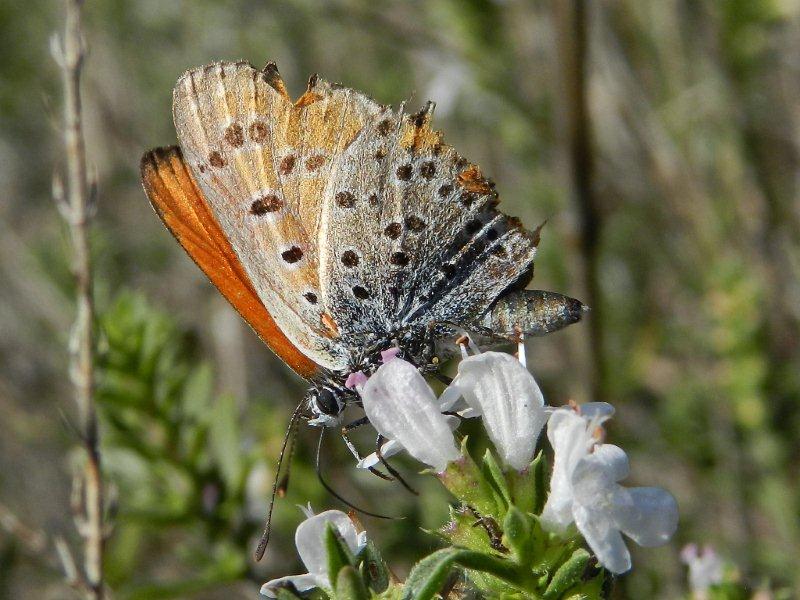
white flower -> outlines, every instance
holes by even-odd
[[[309,509],[303,509],[308,517],[296,528],[295,541],[298,553],[309,573],[284,577],[272,580],[264,584],[261,589],[261,594],[271,598],[277,597],[275,589],[290,583],[301,593],[317,587],[330,589],[330,583],[327,571],[328,567],[324,539],[328,523],[332,524],[339,532],[347,545],[355,555],[367,544],[365,531],[359,534],[350,518],[343,512],[336,510],[329,510],[316,515]]]
[[[550,492],[541,517],[542,521],[549,530],[563,533],[574,520],[572,512],[573,496],[572,475],[579,460],[587,456],[598,441],[594,436],[600,426],[613,415],[614,409],[609,403],[590,403],[581,406],[574,410],[570,408],[556,409],[551,416],[548,424],[547,435],[554,452],[554,462],[550,485]]]
[[[695,544],[688,544],[681,552],[681,560],[689,567],[689,583],[694,597],[698,600],[703,600],[708,597],[708,589],[713,585],[723,583],[724,565],[722,560],[710,546],[705,546],[700,552]]]
[[[452,431],[458,424],[458,418],[443,415],[442,411],[450,407],[446,404],[441,404],[424,378],[412,364],[399,358],[393,358],[382,365],[359,390],[367,418],[376,430],[389,441],[381,447],[381,453],[386,457],[404,449],[416,459],[428,465],[438,472],[444,471],[448,463],[459,458],[460,453],[455,444]],[[358,463],[360,467],[372,466],[379,461],[375,453]]]
[[[482,416],[484,425],[490,438],[506,464],[518,470],[523,470],[530,465],[540,433],[549,416],[544,404],[544,398],[534,378],[520,361],[508,354],[496,352],[486,352],[467,357],[459,363],[458,374],[451,387],[463,397],[471,411],[463,416]]]
[[[622,538],[622,532],[640,545],[647,547],[662,545],[668,541],[677,527],[677,504],[669,493],[659,488],[625,488],[617,483],[629,475],[628,458],[621,448],[610,444],[600,444],[595,437],[600,423],[610,417],[611,405],[597,404],[581,407],[581,414],[570,408],[555,410],[548,426],[548,436],[555,450],[555,461],[550,495],[542,515],[542,524],[551,531],[562,532],[573,521],[602,565],[613,573],[623,573],[631,568],[630,554]]]

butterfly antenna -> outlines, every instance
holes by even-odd
[[[277,488],[277,496],[280,498],[284,497],[288,491],[288,487],[289,483],[294,454],[296,446],[297,435],[298,429],[296,425],[291,430],[291,435],[289,439],[288,454],[286,465],[286,470],[284,475],[280,480],[280,482]]]
[[[291,415],[290,421],[284,436],[278,459],[268,512],[264,530],[254,554],[255,562],[260,561],[263,557],[270,538],[272,517],[275,504],[275,500],[281,483],[281,470],[287,448],[290,442],[294,437],[293,433],[304,402],[300,402]],[[283,492],[288,485],[288,472],[280,488]],[[292,456],[294,444],[292,444],[289,455]]]
[[[323,488],[335,498],[350,508],[365,515],[382,519],[395,520],[402,519],[402,517],[395,517],[374,513],[361,508],[353,504],[345,499],[332,488],[324,479],[321,472],[321,450],[325,432],[325,428],[321,428],[316,454],[315,469],[317,477]]]

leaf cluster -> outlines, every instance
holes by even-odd
[[[127,597],[170,597],[246,576],[248,566],[241,548],[247,543],[251,528],[244,513],[246,479],[254,460],[243,449],[237,405],[231,396],[214,397],[212,369],[207,364],[193,360],[190,341],[168,316],[151,309],[141,297],[123,293],[103,316],[100,325],[102,334],[97,395],[104,425],[103,439],[107,468],[124,496],[118,521],[122,524],[112,541],[115,546],[108,567],[109,580]],[[204,551],[192,554],[193,576],[164,586],[135,582],[135,573],[141,557],[151,551],[150,544],[171,531],[189,535],[207,545]],[[185,551],[176,547],[176,571]]]

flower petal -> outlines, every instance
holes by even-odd
[[[654,547],[667,543],[676,530],[678,522],[678,508],[674,497],[664,489],[652,487],[639,487],[626,490],[631,500],[631,506],[615,506],[614,517],[617,525],[621,530],[638,544],[645,547]]]
[[[468,405],[482,414],[483,421],[490,438],[506,463],[515,469],[522,470],[528,466],[533,456],[539,435],[547,419],[542,393],[533,377],[519,361],[509,354],[494,352],[486,352],[462,360],[459,366],[457,385]]]
[[[590,455],[591,461],[595,463],[595,468],[603,469],[611,480],[615,482],[621,481],[628,476],[630,471],[629,462],[627,455],[620,447],[612,444],[597,444]]]
[[[476,418],[482,416],[481,412],[470,407],[468,407],[458,411],[458,415],[462,418],[467,419]]]
[[[357,536],[357,547],[356,554],[362,550],[366,545],[368,540],[366,531],[360,531]]]
[[[364,371],[350,372],[344,384],[347,389],[355,389],[360,386],[367,382],[367,376],[362,372]]]
[[[619,574],[626,572],[631,568],[631,560],[629,552],[620,533],[609,518],[601,512],[589,509],[583,506],[576,506],[574,511],[576,525],[601,564],[612,573]]]
[[[458,416],[452,415],[444,415],[445,421],[452,432],[456,430],[460,424],[461,420]]]
[[[440,412],[460,410],[463,406],[465,408],[467,403],[463,402],[461,391],[457,384],[457,380],[454,380],[444,391],[440,396],[438,401]]]
[[[693,543],[688,543],[690,544],[685,545],[681,551],[680,554],[681,561],[685,564],[689,565],[692,561],[697,559],[699,555],[697,545]]]
[[[573,520],[572,508],[573,496],[572,475],[578,462],[589,454],[589,450],[594,442],[587,430],[587,421],[570,408],[560,408],[553,411],[548,423],[547,435],[554,450],[554,461],[549,494],[541,517],[543,526],[550,531],[563,532]]]
[[[324,544],[324,535],[329,522],[335,526],[350,549],[355,552],[358,546],[358,535],[354,525],[346,514],[337,510],[329,510],[307,519],[299,524],[295,534],[295,545],[302,561],[311,575],[328,585],[327,560]]]
[[[600,424],[610,419],[615,412],[614,406],[606,402],[589,402],[578,406],[581,416],[591,420],[596,419],[599,425]]]
[[[309,500],[305,506],[301,505],[296,505],[299,510],[304,514],[307,519],[316,515]]]
[[[327,579],[323,582],[319,582],[316,576],[309,574],[302,574],[283,577],[269,581],[261,586],[260,593],[269,598],[277,598],[277,589],[283,587],[287,587],[290,582],[298,592],[304,592],[320,586],[327,586]]]
[[[381,435],[397,441],[415,458],[441,472],[446,468],[447,463],[457,459],[460,455],[445,417],[439,410],[437,399],[427,382],[413,365],[399,358],[395,358],[378,369],[361,390],[364,410],[370,422]]]

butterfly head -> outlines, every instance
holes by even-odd
[[[307,390],[305,399],[312,415],[309,421],[311,425],[330,427],[338,425],[344,408],[354,394],[352,390],[330,383],[321,383]]]
[[[309,421],[310,425],[330,427],[340,425],[342,418],[342,413],[349,404],[360,404],[359,387],[386,361],[400,354],[413,362],[412,353],[401,351],[397,344],[397,340],[392,336],[391,341],[383,340],[364,349],[353,350],[349,368],[343,372],[327,372],[320,378],[312,382],[312,387],[306,392],[305,403],[311,414]]]

